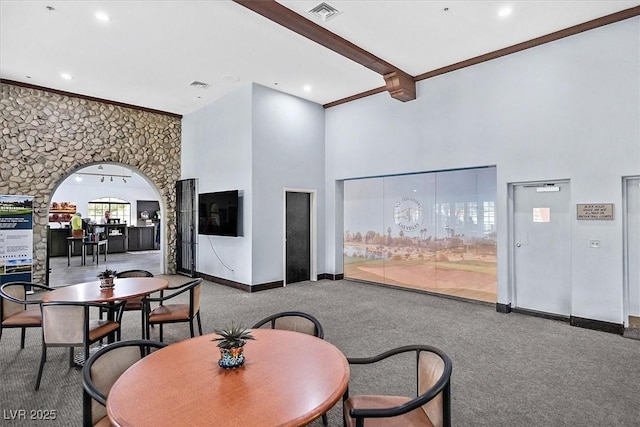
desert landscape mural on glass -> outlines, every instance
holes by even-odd
[[[348,180],[344,181],[344,273],[347,278],[410,288],[496,303],[497,281],[496,256],[496,223],[495,210],[496,176],[494,167]]]

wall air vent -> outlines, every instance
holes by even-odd
[[[340,11],[332,6],[324,2],[323,2],[308,10],[307,12],[319,18],[324,22],[331,18],[340,13]]]
[[[194,81],[189,85],[191,86],[199,88],[204,89],[208,88],[210,85],[206,83],[198,81]]]

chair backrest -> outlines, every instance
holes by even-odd
[[[47,344],[68,344],[83,345],[88,327],[89,315],[89,305],[83,303],[59,302],[41,303],[43,340]]]
[[[132,270],[128,270],[119,272],[116,274],[116,278],[121,278],[142,277],[154,277],[154,276],[151,272],[144,270],[134,269]]]
[[[418,395],[422,395],[435,385],[442,376],[445,369],[445,362],[441,356],[435,353],[428,351],[420,351],[418,358]],[[422,407],[435,427],[439,427],[443,426],[444,406],[443,392],[440,392],[437,396],[422,406]]]
[[[274,314],[267,317],[256,323],[253,327],[254,329],[266,326],[270,327],[272,329],[288,330],[307,334],[315,336],[319,338],[324,338],[324,334],[323,329],[319,321],[313,316],[304,312],[294,311],[287,311]]]
[[[190,297],[191,313],[192,316],[196,314],[199,310],[200,306],[201,294],[201,286],[203,279],[199,278],[187,284],[190,286],[193,286]]]
[[[357,422],[362,422],[364,418],[377,417],[393,417],[404,414],[419,408],[425,412],[432,424],[436,427],[451,427],[451,414],[450,381],[452,370],[452,362],[448,355],[438,348],[427,345],[415,344],[417,345],[408,345],[391,349],[375,356],[362,358],[348,358],[349,364],[362,365],[375,363],[399,354],[408,353],[414,353],[413,363],[416,370],[416,397],[396,407],[378,408],[351,408],[349,412],[351,417],[357,418]],[[349,397],[347,391],[345,398]]]
[[[24,282],[12,282],[4,284],[0,288],[0,294],[2,301],[1,300],[0,312],[1,320],[5,320],[7,318],[16,314],[25,309],[24,305],[10,300],[12,299],[19,300],[26,300],[26,290]]]
[[[147,340],[128,340],[106,345],[88,358],[83,367],[83,418],[85,426],[91,426],[95,424],[107,415],[105,405],[107,396],[112,386],[122,373],[148,353],[150,348],[161,348],[167,345],[163,343]]]
[[[0,319],[3,320],[23,310],[27,309],[27,304],[37,304],[41,301],[37,299],[27,299],[27,289],[36,290],[49,291],[53,290],[50,287],[36,283],[21,281],[15,281],[13,282],[8,282],[0,286]]]

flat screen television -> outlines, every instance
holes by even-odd
[[[198,214],[199,218],[198,225],[198,233],[206,235],[232,236],[238,237],[239,213],[239,194],[238,190],[227,191],[206,193],[202,193],[198,195]]]

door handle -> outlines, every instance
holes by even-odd
[[[521,243],[516,243],[516,247],[521,247]]]

